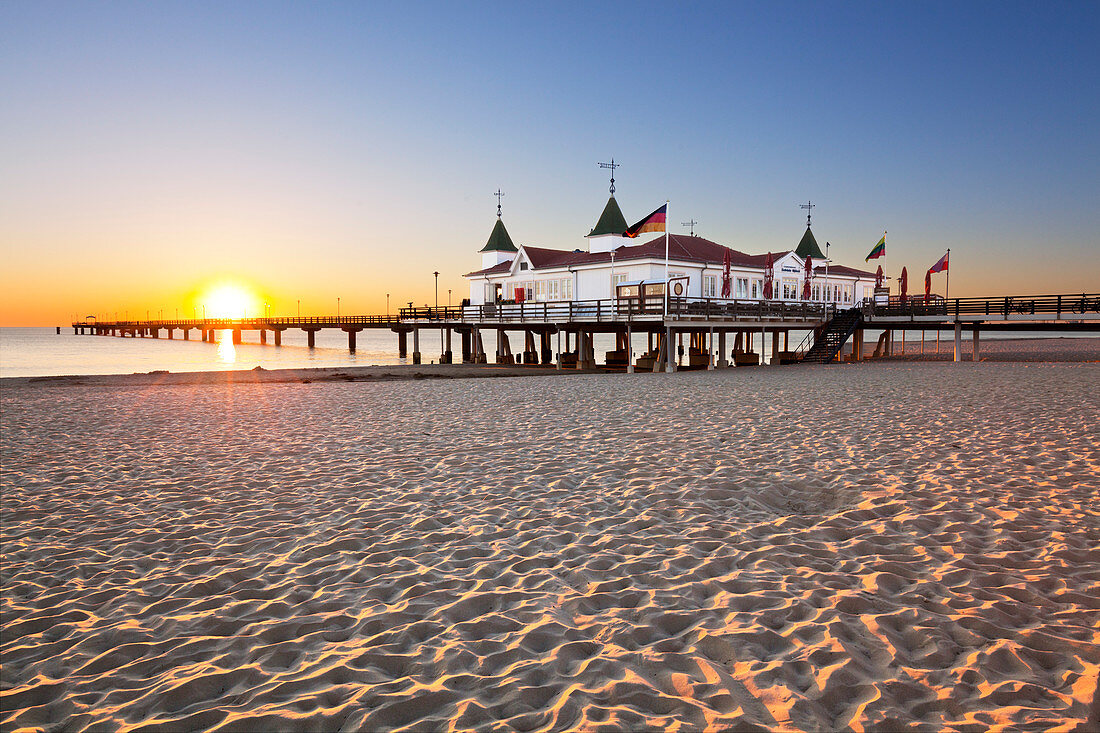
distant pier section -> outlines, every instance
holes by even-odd
[[[101,321],[91,318],[71,323],[75,334],[134,337],[190,339],[194,331],[201,341],[214,341],[214,331],[230,331],[233,343],[241,343],[243,331],[257,331],[260,343],[281,346],[283,332],[291,328],[306,331],[308,347],[315,347],[315,334],[324,328],[345,331],[350,352],[356,351],[356,334],[366,329],[388,329],[396,333],[398,357],[407,358],[411,335],[413,364],[421,363],[419,336],[423,329],[441,331],[440,363],[452,363],[452,333],[459,338],[463,363],[487,363],[481,332],[489,328],[497,333],[496,363],[544,365],[560,368],[596,368],[593,339],[595,333],[615,334],[616,349],[606,352],[604,366],[615,368],[674,371],[683,359],[685,337],[688,343],[685,367],[704,368],[759,365],[769,336],[773,364],[808,362],[830,363],[845,358],[845,347],[851,339],[848,360],[862,360],[865,330],[881,330],[877,354],[890,355],[895,330],[954,331],[956,360],[960,359],[962,330],[971,331],[975,361],[978,357],[981,330],[1100,331],[1100,293],[953,299],[893,296],[844,309],[817,302],[707,298],[619,298],[587,301],[496,303],[451,307],[402,308],[395,314],[379,315]],[[648,349],[635,359],[631,346],[634,334],[646,334]],[[790,330],[810,332],[792,349],[789,339]],[[522,348],[513,352],[508,333],[522,333]]]

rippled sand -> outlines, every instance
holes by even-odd
[[[75,729],[636,729],[641,727],[802,729],[1095,728],[1100,642],[1098,365],[881,363],[870,365],[744,369],[710,372],[378,383],[186,384],[170,386],[7,385],[3,388],[1,726]]]

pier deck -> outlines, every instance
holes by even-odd
[[[972,331],[976,359],[979,330],[1022,330],[1039,331],[1100,330],[1100,294],[1064,294],[1036,296],[1001,296],[993,298],[891,298],[885,303],[866,302],[856,308],[839,311],[835,306],[810,302],[688,298],[650,299],[626,298],[584,301],[501,303],[462,306],[401,308],[396,314],[374,315],[99,321],[93,318],[71,323],[74,333],[158,338],[161,330],[171,339],[178,330],[186,341],[192,330],[198,330],[203,341],[213,340],[215,330],[231,330],[234,343],[240,343],[242,331],[257,331],[264,345],[270,332],[277,347],[286,329],[305,330],[309,347],[314,347],[316,331],[337,328],[347,333],[349,350],[356,350],[356,334],[366,329],[388,329],[397,333],[399,357],[407,355],[407,336],[413,337],[413,363],[420,363],[419,332],[425,328],[445,332],[445,349],[440,361],[451,362],[451,332],[461,335],[463,362],[485,361],[479,331],[491,329],[498,333],[497,363],[515,363],[506,332],[523,331],[526,335],[521,360],[525,363],[548,363],[554,358],[549,337],[558,334],[557,362],[584,367],[594,366],[593,333],[617,333],[617,351],[608,352],[608,360],[634,368],[629,346],[632,333],[649,334],[650,349],[637,363],[648,368],[655,364],[673,368],[673,338],[690,336],[689,363],[705,354],[707,368],[726,365],[726,335],[735,335],[733,358],[738,363],[760,363],[752,342],[759,333],[762,355],[766,334],[772,334],[772,357],[780,363],[799,361],[840,311],[850,321],[858,312],[858,317],[838,346],[838,354],[850,334],[855,334],[854,359],[862,358],[863,330],[882,329],[880,341],[888,355],[894,330],[954,330],[957,357],[963,328]],[[790,329],[811,331],[803,346],[791,352],[786,342]],[[782,352],[779,347],[780,333],[785,338]]]

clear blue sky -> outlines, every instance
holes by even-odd
[[[377,311],[387,290],[398,300],[430,301],[432,269],[458,296],[494,221],[496,187],[503,187],[505,219],[514,240],[540,246],[578,248],[607,200],[607,179],[595,163],[616,157],[619,204],[632,221],[669,199],[672,227],[694,216],[700,235],[752,253],[796,245],[806,221],[798,203],[813,199],[815,233],[840,262],[856,265],[887,228],[889,273],[907,265],[914,283],[948,246],[952,248],[952,295],[1100,290],[1100,50],[1100,3],[452,3],[82,3],[8,2],[0,6],[0,243],[4,260],[0,322],[53,322],[73,312],[172,307],[212,274],[246,278],[283,307],[301,297],[320,310],[338,294],[350,311]]]

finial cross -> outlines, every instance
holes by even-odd
[[[700,223],[692,219],[687,222],[682,222],[682,226],[689,226],[690,230],[689,236],[694,236],[694,232],[693,229],[694,225]]]
[[[598,164],[602,169],[611,169],[610,188],[610,193],[613,197],[615,193],[615,184],[614,173],[616,168],[621,167],[621,164],[616,164],[613,158],[610,163],[599,162]]]
[[[812,201],[808,201],[807,204],[801,204],[800,208],[807,210],[807,227],[809,227],[811,223],[811,211],[815,206]]]
[[[493,194],[498,198],[498,210],[497,214],[499,219],[502,215],[501,202],[501,198],[504,194],[498,187],[498,191]]]

